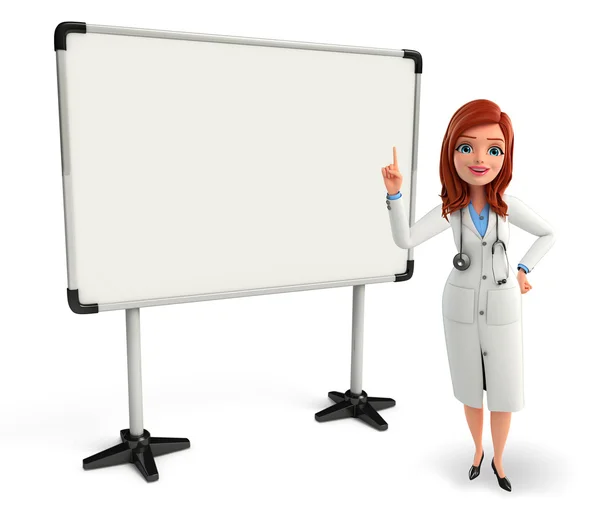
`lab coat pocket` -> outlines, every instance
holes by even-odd
[[[474,289],[459,287],[449,283],[446,283],[443,294],[442,309],[443,307],[443,315],[451,320],[463,323],[473,323],[474,313]]]
[[[507,289],[489,290],[487,294],[487,314],[486,319],[488,325],[503,325],[515,322],[520,319],[521,307],[520,288],[517,286]]]

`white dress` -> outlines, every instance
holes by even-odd
[[[472,407],[481,408],[483,403],[484,377],[487,394],[487,403],[490,411],[516,412],[524,407],[521,291],[514,270],[509,266],[507,277],[506,258],[500,245],[496,245],[492,268],[492,247],[496,239],[496,218],[499,223],[499,239],[505,243],[508,253],[510,234],[509,223],[521,228],[538,237],[520,262],[531,271],[556,240],[549,224],[517,198],[504,194],[503,199],[508,205],[508,218],[497,217],[490,207],[487,231],[482,238],[473,222],[468,207],[463,208],[462,222],[463,252],[471,258],[468,270],[460,271],[452,266],[443,291],[442,310],[447,351],[454,394],[459,401]],[[398,246],[406,249],[414,247],[452,226],[457,253],[460,247],[460,211],[452,212],[449,224],[442,216],[441,204],[429,212],[409,229],[403,198],[387,201],[393,239]],[[497,278],[508,278],[506,283],[499,285],[494,279],[494,271]]]

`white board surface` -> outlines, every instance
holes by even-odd
[[[398,148],[399,165],[404,176],[403,201],[410,202],[415,104],[419,103],[414,61],[395,51],[379,50],[226,37],[165,33],[87,25],[87,33],[69,33],[66,50],[57,50],[69,290],[77,288],[81,304],[97,304],[103,310],[388,281],[406,271],[408,252],[397,247],[391,238],[381,167],[392,162],[392,145]]]

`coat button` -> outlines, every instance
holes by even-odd
[[[488,278],[486,277],[488,276],[484,275],[481,277],[485,280]]]
[[[485,314],[484,313],[483,309],[482,311],[479,311],[480,316],[481,315]]]
[[[487,356],[487,352],[484,351],[483,354],[483,356]]]
[[[387,205],[387,209],[390,210],[391,210],[391,206],[389,205]]]
[[[483,241],[485,242],[482,242],[482,245],[485,246],[487,245],[487,242]]]

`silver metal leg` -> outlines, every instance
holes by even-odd
[[[126,310],[127,361],[128,369],[129,416],[130,424],[130,432],[132,436],[137,437],[143,435],[143,412],[142,389],[141,362],[141,345],[140,322],[140,308]]]
[[[351,382],[350,391],[355,394],[360,394],[362,390],[363,356],[364,313],[365,293],[365,285],[353,286],[352,329],[351,369]]]

